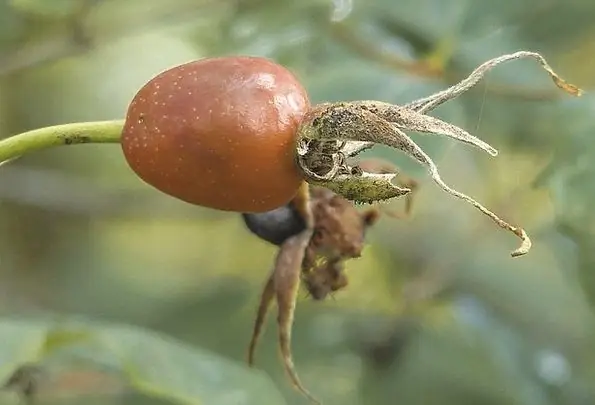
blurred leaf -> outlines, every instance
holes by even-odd
[[[48,323],[42,322],[32,322],[17,320],[8,320],[0,322],[0,334],[2,341],[0,348],[0,385],[4,384],[13,373],[17,369],[25,364],[32,363],[38,361],[41,349],[45,344],[50,327]]]
[[[66,347],[86,342],[92,339],[93,336],[87,331],[81,331],[63,330],[58,327],[50,329],[47,331],[45,342],[41,349],[41,355],[50,355],[54,352]]]
[[[26,30],[25,27],[26,25],[23,18],[15,13],[13,9],[4,1],[0,1],[0,50],[2,50],[5,46],[10,44],[23,36]]]
[[[552,141],[555,145],[553,159],[540,175],[537,181],[538,185],[546,185],[550,188],[555,206],[558,222],[578,229],[582,229],[581,233],[595,233],[595,214],[592,208],[592,203],[595,199],[595,189],[592,185],[592,180],[595,176],[595,139],[593,135],[593,123],[592,118],[595,111],[595,96],[590,93],[578,99],[566,101],[555,111],[549,121],[554,127],[554,132],[557,136]],[[541,129],[545,129],[544,123]]]
[[[75,13],[80,6],[88,0],[19,0],[9,0],[10,5],[19,11],[34,16],[44,18],[59,19],[68,17]]]
[[[547,42],[551,45],[559,47],[573,47],[582,38],[592,41],[592,35],[586,38],[584,34],[592,30],[592,22],[595,17],[595,3],[588,1],[574,1],[570,2],[560,1],[552,1],[544,2],[537,6],[532,0],[524,0],[524,9],[516,18],[520,35],[525,36],[537,43]]]
[[[283,404],[283,399],[270,380],[261,373],[233,363],[214,354],[189,346],[163,335],[131,326],[112,325],[86,321],[49,323],[44,321],[3,319],[0,324],[3,342],[0,354],[5,360],[1,362],[4,380],[24,364],[51,359],[53,364],[64,362],[74,359],[82,360],[92,366],[103,368],[107,367],[109,372],[121,375],[135,390],[146,395],[182,404]]]

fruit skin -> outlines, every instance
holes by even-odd
[[[267,59],[247,56],[202,59],[174,67],[159,74],[143,86],[134,97],[128,109],[121,141],[124,156],[132,170],[144,181],[161,191],[189,203],[226,211],[248,212],[263,212],[285,205],[296,193],[303,178],[295,160],[296,133],[300,120],[310,105],[307,93],[295,76],[287,69]]]

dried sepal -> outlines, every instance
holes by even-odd
[[[365,142],[352,141],[348,142],[345,142],[343,146],[340,150],[343,155],[347,157],[353,157],[364,151],[373,147],[374,146],[374,142]]]
[[[532,58],[537,60],[538,62],[550,76],[557,87],[572,95],[577,96],[582,95],[583,91],[576,86],[567,82],[556,73],[542,56],[538,53],[526,51],[520,51],[515,53],[500,56],[487,61],[478,67],[466,78],[452,86],[442,91],[421,99],[412,102],[405,105],[405,107],[423,113],[431,111],[440,105],[459,96],[479,83],[488,71],[503,63],[524,58]]]
[[[257,311],[257,315],[254,324],[248,351],[248,365],[253,366],[255,362],[255,354],[257,345],[262,334],[262,332],[270,307],[272,304],[275,297],[274,274],[275,268],[267,280],[261,294],[259,306]]]
[[[339,174],[333,177],[332,180],[324,180],[308,179],[310,183],[316,185],[324,187],[352,201],[360,203],[371,203],[390,199],[407,195],[412,191],[408,188],[403,188],[393,183],[396,174],[379,174],[363,172],[353,174]]]
[[[537,60],[538,62],[551,77],[555,85],[567,93],[574,96],[582,96],[583,90],[576,86],[567,82],[558,75],[541,55],[534,52],[524,51],[520,51],[515,53],[500,56],[487,61],[475,69],[469,76],[450,87],[444,90],[423,98],[413,101],[402,106],[404,108],[425,114],[435,109],[444,103],[449,101],[458,97],[478,84],[484,77],[486,73],[495,67],[503,63],[524,58],[532,58]],[[361,142],[350,142],[345,145],[344,150],[349,152],[349,156],[354,156],[364,150],[371,148],[374,142]]]
[[[304,121],[306,126],[310,122],[311,126],[306,133],[318,140],[373,140],[374,143],[389,146],[403,151],[409,156],[426,167],[435,183],[448,193],[469,203],[489,217],[501,227],[510,231],[523,240],[520,247],[511,253],[513,257],[519,256],[527,253],[531,246],[531,242],[524,230],[506,222],[472,198],[448,186],[442,179],[435,163],[412,139],[401,130],[387,121],[377,116],[372,112],[356,106],[352,108],[343,104],[335,107],[331,106],[325,106],[320,117],[308,117],[309,121]],[[368,203],[387,199],[385,189],[379,189],[375,183],[371,182],[369,176],[391,176],[384,174],[367,174],[363,172],[355,175],[338,175],[331,180],[325,181],[323,185],[351,200]],[[358,187],[344,187],[356,183]],[[366,194],[357,194],[361,190],[365,190]],[[343,127],[343,131],[338,130]]]
[[[297,235],[289,238],[281,247],[275,268],[274,281],[274,286],[278,309],[278,325],[279,347],[286,372],[291,381],[296,389],[315,403],[321,403],[304,386],[301,382],[294,365],[291,347],[291,335],[294,315],[298,291],[300,283],[301,266],[305,250],[309,242],[312,232],[311,228]]]
[[[404,131],[413,131],[447,136],[479,148],[493,156],[497,156],[497,150],[488,144],[456,126],[425,114],[447,101],[457,97],[477,84],[490,69],[507,61],[528,57],[536,59],[548,73],[558,87],[571,94],[579,96],[582,92],[579,88],[564,81],[551,68],[542,56],[536,53],[523,51],[495,58],[479,66],[467,78],[445,90],[402,106],[398,106],[376,101],[365,101],[325,103],[313,107],[304,117],[298,130],[298,162],[307,180],[324,186],[351,200],[358,202],[373,202],[387,199],[387,183],[392,184],[393,177],[375,183],[378,178],[364,171],[346,171],[345,159],[377,144],[385,145],[401,150],[426,167],[435,183],[448,193],[471,204],[502,228],[510,231],[522,240],[521,246],[512,252],[513,257],[524,255],[530,250],[531,242],[525,231],[521,228],[510,224],[472,198],[448,186],[442,179],[435,163]]]
[[[405,196],[405,206],[402,212],[397,212],[390,209],[385,205],[378,204],[377,208],[387,216],[398,219],[406,219],[411,217],[413,210],[415,196],[419,187],[419,183],[414,179],[402,173],[396,165],[383,159],[375,158],[368,158],[357,162],[357,167],[363,171],[371,173],[382,174],[398,173],[393,181],[399,186],[410,190],[412,191]]]
[[[296,302],[299,288],[302,265],[307,247],[312,237],[314,221],[309,201],[308,185],[303,183],[292,203],[306,224],[306,228],[297,234],[289,237],[281,244],[276,258],[273,270],[262,292],[248,352],[248,365],[254,365],[256,347],[263,328],[267,313],[273,300],[276,300],[278,311],[277,317],[279,346],[285,370],[295,388],[315,404],[321,403],[302,384],[295,368],[291,348],[291,335]]]
[[[309,156],[310,160],[321,159],[321,155],[326,155],[326,161],[341,161],[341,155],[332,157],[333,150],[328,147],[326,152],[318,145],[322,145],[326,142],[336,145],[337,141],[347,142],[351,141],[360,142],[371,142],[375,144],[382,144],[390,146],[400,139],[393,137],[394,129],[408,130],[446,136],[481,149],[493,156],[498,154],[497,150],[490,145],[454,125],[430,116],[424,115],[410,109],[375,101],[360,101],[356,102],[345,102],[330,104],[326,103],[313,107],[304,117],[298,131],[300,138],[300,149],[299,160]],[[307,147],[313,139],[319,142],[315,150]],[[305,167],[306,174],[312,169],[309,163]],[[342,149],[352,146],[345,143]],[[346,153],[339,149],[342,156]]]
[[[391,123],[401,129],[423,133],[447,136],[458,141],[474,146],[486,152],[492,156],[497,156],[498,152],[496,149],[484,141],[470,134],[463,129],[434,117],[426,115],[405,107],[374,101],[357,101],[352,105],[362,108]]]

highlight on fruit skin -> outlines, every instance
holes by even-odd
[[[145,182],[167,194],[189,203],[220,210],[242,212],[264,212],[284,205],[293,198],[303,178],[295,161],[295,140],[298,124],[310,105],[307,93],[296,77],[288,69],[265,58],[245,56],[200,59],[171,68],[155,76],[138,91],[128,108],[121,139],[124,156],[131,169]]]

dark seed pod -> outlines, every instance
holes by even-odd
[[[263,213],[243,213],[242,217],[248,229],[255,235],[264,240],[277,246],[281,245],[285,240],[292,236],[297,234],[305,229],[306,225],[304,220],[294,207],[293,204],[288,204]]]

